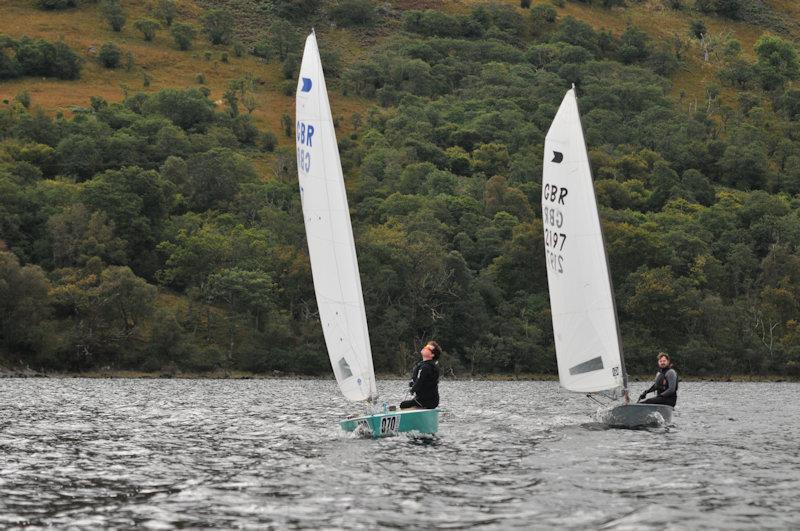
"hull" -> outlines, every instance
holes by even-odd
[[[612,427],[630,428],[649,427],[653,427],[670,424],[672,419],[673,409],[671,406],[654,404],[629,404],[615,407],[609,413],[607,421],[608,425]]]
[[[347,432],[362,430],[367,433],[371,434],[372,438],[377,438],[394,435],[403,432],[416,432],[426,434],[435,434],[438,430],[439,409],[423,410],[402,410],[351,418],[340,421],[341,428]]]

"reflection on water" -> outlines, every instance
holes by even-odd
[[[401,436],[379,440],[359,439],[338,430],[339,417],[357,410],[340,396],[333,381],[248,380],[241,381],[127,380],[48,379],[44,380],[0,380],[0,527],[16,525],[97,527],[250,526],[361,528],[388,527],[653,527],[800,527],[800,423],[793,405],[799,384],[729,383],[684,383],[672,425],[639,430],[610,430],[598,421],[605,412],[583,397],[561,391],[555,382],[442,382],[443,410],[437,437]],[[404,382],[383,382],[382,392],[399,400]]]

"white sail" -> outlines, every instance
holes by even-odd
[[[354,401],[378,398],[358,266],[343,176],[323,72],[315,35],[311,33],[306,40],[296,95],[296,140],[298,173],[303,213],[314,285],[321,323],[328,352],[337,381],[345,397]]]
[[[561,385],[568,390],[579,392],[599,392],[625,387],[624,368],[616,312],[591,172],[575,93],[573,88],[566,93],[545,139],[542,193],[542,211],[549,290],[556,351]]]

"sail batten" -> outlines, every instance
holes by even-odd
[[[542,214],[552,319],[560,382],[565,389],[578,392],[600,392],[620,388],[625,385],[623,360],[615,304],[591,172],[574,89],[567,91],[545,139],[542,193]]]
[[[356,401],[378,398],[356,252],[339,154],[316,37],[313,31],[306,40],[296,94],[296,138],[298,177],[311,267],[320,320],[331,365],[342,393],[346,398]]]

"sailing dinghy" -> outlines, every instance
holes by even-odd
[[[313,32],[306,39],[296,95],[296,143],[299,186],[315,293],[326,346],[337,382],[342,393],[348,400],[365,402],[369,411],[366,415],[341,420],[340,425],[346,431],[362,430],[375,438],[402,432],[436,433],[438,426],[438,410],[411,410],[389,411],[385,404],[380,411],[375,412],[378,395],[358,266],[343,176],[331,112],[316,38]]]
[[[542,213],[550,302],[560,384],[567,390],[586,394],[599,393],[615,398],[624,397],[624,404],[613,407],[608,416],[608,424],[617,427],[638,427],[670,422],[673,410],[669,405],[628,404],[628,384],[610,273],[591,172],[574,86],[564,97],[545,139],[542,192]]]

